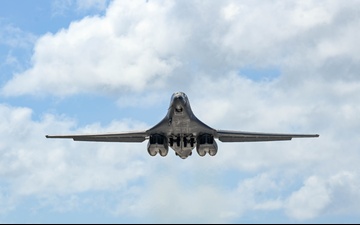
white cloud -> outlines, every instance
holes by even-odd
[[[293,193],[290,197],[289,201],[289,205],[290,215],[296,218],[301,219],[307,219],[312,218],[318,215],[331,201],[329,193],[322,181],[315,177],[310,177],[305,183],[304,187],[303,187],[297,192]]]
[[[315,176],[311,176],[305,181],[304,186],[290,196],[287,202],[287,213],[291,216],[298,219],[308,219],[313,218],[321,214],[334,215],[359,213],[359,202],[360,198],[358,177],[358,173],[344,171],[333,175],[326,179]]]
[[[14,76],[3,89],[3,94],[10,95],[49,93],[57,95],[67,95],[82,92],[117,92],[121,90],[141,91],[163,88],[173,84],[184,85],[198,72],[213,76],[235,70],[247,65],[275,65],[282,69],[287,69],[293,62],[302,63],[320,63],[332,57],[346,55],[357,59],[351,44],[359,35],[358,31],[354,33],[352,27],[356,27],[358,21],[341,15],[345,12],[351,11],[351,5],[358,2],[345,3],[336,1],[322,4],[311,1],[292,3],[278,1],[261,3],[241,2],[227,1],[220,3],[209,3],[202,1],[189,2],[159,1],[115,1],[110,4],[104,17],[88,17],[72,23],[69,27],[54,34],[47,34],[36,42],[32,68]],[[335,30],[343,31],[328,35]],[[88,5],[89,2],[85,1],[81,4]],[[97,5],[98,1],[89,1]],[[310,68],[311,64],[303,68]]]
[[[108,10],[106,17],[89,17],[77,22],[73,22],[68,29],[62,30],[55,34],[46,34],[37,41],[33,58],[34,66],[30,69],[21,74],[17,74],[3,89],[3,93],[7,95],[20,95],[30,93],[34,94],[49,93],[59,95],[66,95],[81,92],[89,92],[106,93],[143,90],[145,86],[150,86],[155,89],[163,83],[162,79],[170,74],[178,65],[178,61],[169,54],[182,46],[178,45],[183,35],[177,28],[177,23],[164,19],[169,13],[169,2],[163,6],[159,4],[148,4],[136,1],[126,2],[114,2],[112,9]],[[136,11],[129,11],[130,8],[136,9]]]
[[[0,110],[3,119],[0,124],[0,129],[3,132],[0,150],[1,153],[0,174],[6,182],[10,183],[13,192],[19,195],[37,195],[57,193],[74,193],[90,190],[106,190],[118,187],[124,185],[127,181],[135,179],[142,176],[144,172],[141,157],[126,165],[122,164],[131,158],[137,155],[142,155],[145,151],[142,145],[137,146],[125,144],[120,147],[115,145],[101,145],[85,143],[74,143],[71,141],[52,140],[44,138],[46,134],[58,132],[69,133],[71,128],[75,126],[74,122],[48,115],[38,122],[32,120],[31,115],[31,110],[27,108],[13,108],[1,105]],[[126,122],[114,122],[107,127],[98,130],[98,125],[89,126],[77,131],[83,133],[87,131],[94,132],[116,130],[130,130]],[[139,124],[135,126],[144,126]],[[121,176],[117,175],[121,172]]]
[[[39,121],[33,121],[31,109],[11,107],[2,105],[0,111],[3,119],[0,125],[3,134],[0,147],[1,161],[0,175],[7,188],[6,193],[10,193],[10,198],[2,203],[4,208],[15,209],[25,196],[35,196],[40,202],[36,208],[51,207],[58,212],[67,212],[66,209],[78,210],[90,204],[92,210],[104,210],[109,211],[120,217],[125,215],[140,219],[145,218],[155,222],[177,221],[182,222],[196,221],[203,222],[233,222],[251,212],[270,212],[284,209],[290,217],[298,219],[311,219],[323,214],[336,213],[340,215],[349,212],[357,213],[357,200],[360,196],[358,180],[357,152],[349,149],[345,157],[342,148],[348,148],[358,142],[339,143],[327,133],[321,133],[321,139],[270,143],[219,143],[219,154],[215,157],[200,157],[195,154],[186,160],[181,160],[171,152],[166,158],[148,156],[145,144],[91,143],[46,139],[44,134],[120,131],[136,129],[146,129],[148,125],[132,121],[115,121],[108,125],[93,124],[83,127],[76,127],[76,123],[68,118],[46,115]],[[104,198],[100,195],[89,197],[79,196],[96,191],[112,196]],[[277,106],[260,105],[259,111],[274,110]],[[218,123],[228,123],[227,117],[222,117]],[[335,172],[347,168],[350,172]],[[295,185],[304,180],[303,187]],[[206,112],[197,113],[200,119]],[[233,123],[234,129],[241,126]],[[235,112],[229,112],[230,119]],[[256,125],[257,129],[262,126]],[[237,85],[233,80],[232,84]]]
[[[43,35],[36,43],[31,68],[14,76],[2,89],[3,95],[51,94],[62,96],[85,92],[120,94],[118,104],[124,106],[151,105],[151,101],[157,101],[163,94],[181,90],[187,93],[195,113],[200,119],[215,128],[266,132],[319,133],[319,139],[295,139],[290,142],[260,143],[220,143],[218,156],[201,158],[195,155],[184,161],[171,154],[165,159],[147,156],[145,145],[78,143],[61,140],[45,140],[44,133],[128,130],[138,127],[145,128],[146,124],[135,122],[135,127],[129,125],[134,121],[115,121],[106,127],[96,124],[77,128],[75,122],[69,119],[47,115],[40,121],[33,121],[30,109],[1,106],[0,111],[3,119],[0,123],[0,129],[5,135],[0,143],[0,176],[9,184],[14,195],[46,195],[47,203],[61,210],[64,205],[58,202],[65,199],[66,205],[76,207],[84,203],[75,194],[96,191],[109,191],[114,199],[109,208],[115,215],[150,216],[156,222],[181,221],[232,222],[250,212],[271,212],[283,209],[291,219],[310,220],[328,214],[345,215],[350,212],[358,216],[359,189],[358,142],[360,89],[358,73],[359,63],[358,46],[353,46],[360,34],[357,30],[359,20],[354,16],[359,5],[357,1],[330,1],[319,3],[315,1],[288,2],[238,1],[211,2],[205,1],[113,1],[104,15],[85,18],[54,34]],[[240,68],[247,66],[276,67],[281,75],[270,80],[254,81],[239,73]],[[66,197],[53,198],[58,194]],[[130,185],[139,181],[140,185]]]
[[[147,181],[152,183],[148,185],[147,193],[139,193],[135,201],[131,202],[122,202],[122,204],[118,205],[116,213],[125,214],[129,214],[136,216],[140,211],[144,217],[144,213],[151,222],[159,222],[164,223],[172,221],[176,223],[181,222],[187,223],[191,221],[207,222],[226,221],[228,216],[230,193],[224,193],[219,196],[219,190],[216,186],[201,184],[201,182],[193,181],[187,181],[188,183],[184,183],[184,179],[180,177],[172,176],[161,173],[156,177],[153,177],[154,179]],[[208,178],[212,176],[203,175]],[[182,176],[177,173],[181,171],[177,171],[176,174]],[[201,178],[199,175],[195,177]],[[196,183],[200,185],[193,185]]]

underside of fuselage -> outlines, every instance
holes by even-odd
[[[178,135],[178,136],[174,138],[174,137],[169,138],[169,146],[174,150],[176,155],[183,159],[187,158],[187,157],[192,155],[192,151],[195,147],[196,143],[196,139],[193,137],[187,137],[182,135]]]
[[[147,150],[150,155],[154,156],[158,154],[164,157],[168,154],[169,148],[173,149],[176,155],[185,160],[190,155],[195,148],[199,156],[205,156],[206,154],[213,156],[217,154],[218,148],[217,144],[215,140],[216,139],[222,142],[249,142],[272,141],[285,141],[294,138],[306,138],[319,137],[319,134],[293,134],[265,133],[223,130],[216,130],[210,127],[198,119],[192,112],[188,98],[183,92],[177,92],[172,95],[167,114],[158,124],[147,130],[124,132],[92,134],[49,135],[46,135],[46,138],[70,138],[77,141],[112,142],[132,142],[139,143],[148,140]]]
[[[171,136],[169,138],[163,135],[155,134],[150,137],[148,144],[148,151],[151,156],[154,156],[158,154],[164,157],[168,154],[169,147],[174,150],[176,155],[183,159],[185,159],[192,155],[192,151],[196,148],[197,152],[200,156],[204,156],[208,154],[212,156],[216,155],[217,151],[217,145],[212,135],[208,134],[202,134],[197,137],[189,135],[185,135]]]
[[[204,156],[207,152],[211,155],[215,155],[217,150],[217,146],[213,136],[215,130],[209,127],[196,118],[191,109],[190,104],[185,94],[180,92],[173,95],[171,100],[169,109],[167,114],[163,120],[148,131],[151,134],[148,149],[150,155],[155,155],[158,153],[164,157],[168,152],[169,147],[174,150],[176,155],[185,160],[187,157],[192,155],[192,151],[195,147],[200,155]]]
[[[147,150],[150,155],[154,156],[158,154],[164,157],[168,154],[169,148],[173,149],[176,155],[185,160],[190,155],[195,148],[199,156],[205,156],[206,154],[213,156],[217,154],[218,148],[217,144],[215,140],[216,139],[222,142],[249,142],[272,141],[285,141],[294,138],[306,138],[319,137],[319,134],[293,134],[265,133],[223,130],[216,130],[210,127],[198,119],[192,112],[188,98],[183,92],[177,92],[172,95],[167,114],[160,122],[148,130],[116,133],[88,134],[54,135],[46,135],[47,138],[71,138],[75,141],[115,142],[134,142],[139,143],[148,140]]]

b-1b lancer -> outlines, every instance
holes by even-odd
[[[189,100],[186,94],[182,92],[177,92],[172,95],[168,111],[164,119],[148,130],[116,133],[92,134],[55,135],[46,135],[47,138],[70,138],[76,141],[114,142],[142,142],[148,139],[147,151],[152,156],[159,154],[164,157],[168,154],[169,147],[173,149],[176,155],[183,159],[185,159],[192,154],[193,149],[196,148],[197,153],[201,156],[208,154],[211,156],[216,156],[218,148],[215,138],[222,142],[248,142],[271,141],[281,141],[290,140],[293,138],[306,138],[319,137],[319,134],[289,134],[248,132],[240,131],[218,130],[212,128],[201,121],[195,116],[191,109]]]

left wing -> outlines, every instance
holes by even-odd
[[[146,131],[134,131],[132,132],[113,133],[99,134],[89,134],[61,135],[46,135],[46,138],[70,138],[74,140],[75,141],[85,141],[106,142],[143,142],[148,136]]]
[[[304,138],[319,137],[319,135],[317,134],[289,134],[267,133],[259,133],[251,132],[235,131],[221,130],[217,130],[216,132],[216,136],[220,141],[225,142],[248,142],[269,141],[281,141],[290,140],[293,138]]]

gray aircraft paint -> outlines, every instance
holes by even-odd
[[[172,95],[169,108],[165,117],[156,125],[149,129],[144,131],[136,131],[116,133],[94,134],[55,135],[46,135],[47,138],[70,138],[76,141],[116,142],[142,142],[148,139],[148,153],[153,156],[159,154],[165,157],[168,153],[168,148],[171,147],[180,158],[184,159],[193,154],[192,150],[196,148],[197,152],[201,156],[208,154],[212,156],[216,155],[218,148],[215,139],[225,142],[247,142],[270,141],[279,141],[290,140],[293,138],[304,138],[319,137],[319,134],[292,134],[264,133],[237,131],[217,130],[212,128],[201,121],[196,117],[192,111],[189,100],[185,93],[181,92],[177,92]]]

